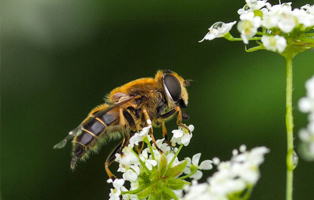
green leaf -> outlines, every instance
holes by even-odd
[[[170,189],[167,187],[163,187],[161,188],[164,194],[162,194],[163,200],[165,195],[165,194],[176,200],[178,200],[178,198],[174,192]],[[164,199],[169,199],[170,200],[170,198],[166,198]]]
[[[149,177],[150,182],[154,182],[158,180],[159,178],[159,176],[158,171],[156,166],[153,166],[151,175]]]
[[[185,159],[185,161],[168,170],[165,175],[164,177],[167,179],[173,179],[179,176],[180,175],[181,175],[185,168],[187,164],[187,159]]]
[[[160,199],[156,197],[152,194],[151,194],[148,199],[149,200],[158,200]]]
[[[167,167],[167,161],[166,157],[164,153],[163,154],[162,152],[161,157],[159,165],[159,172],[161,177],[165,174]]]
[[[171,200],[172,198],[168,195],[165,193],[161,193],[160,199],[165,200]]]
[[[151,185],[147,187],[140,192],[135,194],[137,195],[139,199],[143,199],[149,196],[151,193],[153,186]]]
[[[168,181],[168,186],[173,190],[179,190],[183,189],[183,188],[185,184],[188,184],[188,182],[180,179],[176,179]]]

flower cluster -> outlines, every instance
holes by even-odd
[[[178,155],[183,146],[187,146],[190,141],[194,128],[193,124],[188,126],[189,130],[186,130],[180,127],[176,130],[173,131],[173,136],[171,140],[172,146],[169,146],[163,139],[155,141],[158,148],[151,143],[151,139],[148,133],[151,128],[151,124],[140,132],[135,134],[130,138],[129,145],[122,150],[122,154],[116,154],[116,160],[119,164],[118,172],[122,172],[122,178],[113,180],[109,178],[108,182],[113,184],[113,188],[110,193],[110,200],[119,200],[122,195],[122,199],[144,199],[148,198],[157,199],[178,199],[182,196],[183,188],[191,183],[184,180],[188,178],[199,179],[203,176],[201,170],[207,170],[212,169],[212,162],[209,160],[204,161],[199,164],[201,153],[194,155],[192,159],[188,158],[180,161]],[[143,141],[148,146],[142,150],[135,151],[134,148]],[[130,187],[128,189],[124,186],[126,182],[129,182]],[[175,147],[179,144],[179,148]]]
[[[200,200],[217,199],[221,200],[236,199],[246,199],[249,197],[253,187],[255,186],[260,176],[259,167],[264,160],[264,155],[270,151],[265,147],[256,147],[250,151],[246,151],[246,148],[243,144],[240,148],[240,154],[238,150],[233,150],[233,155],[230,161],[223,162],[219,163],[219,159],[215,158],[218,170],[213,176],[207,179],[207,182],[199,184],[195,181],[193,181],[191,186],[187,189],[187,193],[183,199],[186,200]]]
[[[176,130],[172,131],[174,134],[171,140],[172,145],[171,147],[162,139],[156,141],[157,148],[151,143],[151,139],[148,133],[151,126],[151,124],[140,132],[135,134],[130,140],[130,144],[122,150],[123,154],[116,154],[116,160],[119,164],[118,172],[122,172],[122,178],[113,180],[109,178],[108,183],[112,183],[113,187],[109,195],[111,200],[116,200],[123,199],[127,200],[150,199],[179,199],[183,200],[198,199],[228,199],[230,196],[239,199],[244,196],[249,196],[260,175],[259,171],[259,167],[264,160],[264,156],[269,150],[264,147],[259,147],[255,148],[250,151],[246,151],[246,147],[242,145],[239,150],[234,150],[232,160],[225,162],[220,162],[218,158],[214,158],[213,161],[209,160],[200,161],[201,153],[196,154],[191,158],[186,158],[180,161],[178,155],[182,148],[188,145],[192,136],[191,132],[195,129],[193,125],[188,126],[189,130],[180,127]],[[217,165],[218,171],[204,183],[198,184],[197,182],[203,175],[202,170],[209,170],[213,168],[213,164]],[[142,141],[146,143],[147,147],[141,151],[134,151],[134,147]],[[188,178],[193,179],[192,184],[186,180]],[[129,189],[125,185],[128,181]],[[179,144],[179,148],[175,147]]]
[[[285,56],[287,54],[286,50],[289,48],[288,52],[294,55],[301,52],[314,47],[314,36],[311,32],[314,28],[314,5],[310,5],[308,4],[299,8],[292,9],[291,3],[285,3],[272,6],[267,0],[246,0],[246,5],[237,11],[240,16],[240,20],[237,25],[238,30],[241,34],[241,38],[234,38],[229,32],[236,22],[227,23],[219,22],[215,23],[212,27],[209,28],[209,32],[205,36],[200,42],[207,40],[211,40],[215,38],[223,37],[231,41],[242,41],[247,45],[251,39],[257,41],[258,46],[252,48],[248,50],[249,52],[264,49],[280,53]]]
[[[312,160],[314,160],[314,75],[312,78],[307,81],[305,85],[306,87],[307,92],[307,96],[300,99],[299,104],[299,109],[302,111],[300,112],[309,113],[308,117],[309,123],[307,127],[308,128],[301,129],[299,133],[299,137],[303,143],[302,144],[301,152],[305,159]]]

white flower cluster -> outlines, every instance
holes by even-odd
[[[152,194],[157,199],[159,199],[158,195],[166,195],[162,197],[173,197],[170,195],[182,196],[183,188],[187,183],[183,178],[190,178],[199,179],[203,176],[201,170],[207,170],[212,169],[212,162],[208,160],[202,162],[198,166],[201,154],[196,154],[192,159],[188,158],[180,162],[177,156],[181,148],[188,145],[192,136],[191,132],[195,129],[193,125],[188,125],[189,131],[179,127],[179,130],[173,130],[173,136],[171,140],[172,146],[171,148],[166,142],[165,144],[164,139],[156,140],[156,143],[161,152],[153,145],[151,145],[151,139],[148,133],[151,126],[149,121],[149,126],[144,128],[141,132],[135,134],[130,138],[129,145],[122,150],[122,154],[116,154],[116,160],[119,164],[118,172],[122,172],[122,179],[108,180],[109,183],[113,183],[113,188],[110,193],[110,200],[118,200],[122,196],[123,199],[129,199],[133,200],[138,199],[145,199]],[[148,147],[144,149],[139,154],[132,149],[142,141],[146,143]],[[126,181],[130,182],[130,189],[127,189],[124,185]],[[178,177],[184,173],[188,174],[182,177]],[[179,143],[179,148],[175,147]]]
[[[236,24],[236,21],[228,23],[218,22],[217,22],[210,27],[209,30],[209,31],[202,40],[198,41],[201,42],[203,42],[205,40],[212,40],[216,38],[224,37],[224,35],[226,35],[230,31],[234,24]]]
[[[241,38],[244,43],[248,44],[250,40],[259,40],[263,43],[260,45],[261,49],[265,49],[276,52],[283,53],[287,47],[289,39],[293,39],[292,41],[299,39],[302,43],[302,38],[297,37],[300,35],[314,29],[314,5],[310,5],[308,4],[299,8],[292,9],[291,3],[285,3],[272,6],[267,0],[246,0],[246,5],[237,11],[240,16],[240,20],[237,26],[238,30],[241,34]],[[209,32],[200,42],[204,40],[211,40],[220,37],[224,37],[232,41],[239,41],[232,37],[229,32],[236,22],[226,23],[218,22],[209,28]],[[313,47],[313,41],[311,37],[306,37],[311,44],[308,46]],[[262,37],[253,37],[256,35],[260,35]]]
[[[303,143],[302,146],[302,153],[305,157],[305,158],[310,160],[314,160],[314,75],[312,78],[307,81],[305,85],[306,87],[307,92],[307,96],[300,99],[299,104],[299,109],[302,111],[300,112],[309,113],[308,117],[309,123],[307,127],[308,128],[301,129],[299,133],[299,137]]]
[[[212,177],[208,178],[207,182],[198,184],[196,181],[193,181],[191,186],[187,190],[187,192],[183,199],[186,200],[201,200],[216,199],[218,200],[239,199],[245,195],[250,195],[246,192],[250,192],[253,187],[257,182],[260,176],[259,167],[264,161],[264,155],[270,151],[265,147],[257,147],[251,150],[250,152],[246,151],[246,148],[243,144],[240,148],[240,154],[238,150],[233,150],[233,155],[230,161],[223,162],[219,163],[218,159],[216,158],[214,163],[218,165],[218,171],[214,173]]]

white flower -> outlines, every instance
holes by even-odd
[[[314,4],[311,6],[308,4],[305,5],[300,8],[304,10],[309,14],[314,15]]]
[[[172,131],[173,135],[172,139],[171,140],[172,146],[175,146],[176,143],[180,145],[180,144],[184,144],[184,146],[187,146],[190,142],[191,137],[192,139],[192,131],[194,130],[194,126],[193,125],[189,125],[188,127],[191,133],[190,133],[186,130],[185,130],[180,127],[178,128],[180,129],[174,130]]]
[[[286,33],[290,33],[294,28],[297,25],[295,15],[294,17],[292,10],[291,12],[291,7],[285,6],[283,6],[282,9],[279,20],[278,25],[278,26],[282,31]]]
[[[297,20],[298,24],[303,24],[304,26],[304,28],[310,27],[314,25],[314,15],[312,14],[307,13],[306,11],[302,9],[297,9],[297,8],[293,10],[293,14]]]
[[[206,199],[221,200],[236,199],[240,199],[240,196],[232,196],[235,195],[241,195],[248,188],[254,187],[259,176],[259,172],[258,168],[260,164],[264,161],[264,154],[270,151],[265,147],[258,147],[253,149],[249,152],[245,151],[247,149],[243,144],[240,148],[241,153],[233,156],[230,161],[225,162],[221,162],[218,166],[218,171],[214,173],[212,177],[208,178],[207,183],[197,184],[197,182],[192,182],[192,185],[188,188],[187,193],[183,199],[185,200]],[[198,154],[195,158],[195,161],[197,161]]]
[[[302,142],[301,147],[304,147],[300,149],[303,157],[308,160],[313,160],[314,158],[314,122],[312,122],[308,125],[307,129],[301,129],[299,132],[299,137]]]
[[[191,168],[191,164],[192,164],[199,169],[199,170],[197,170],[195,174],[190,177],[196,180],[200,180],[198,179],[202,178],[203,173],[200,170],[209,170],[213,168],[212,163],[214,163],[210,160],[208,160],[202,161],[200,165],[199,166],[199,162],[201,154],[202,153],[197,153],[199,154],[195,154],[192,158],[192,162],[190,158],[187,158],[187,166],[185,170],[184,169],[184,173],[189,174],[191,173],[190,166]]]
[[[263,20],[261,21],[261,25],[266,28],[269,29],[273,28],[277,26],[279,21],[279,14],[277,13],[275,13],[271,11],[264,13],[263,16]]]
[[[276,52],[277,50],[280,53],[282,53],[285,49],[287,45],[286,39],[284,37],[276,35],[274,36],[268,36],[264,35],[261,40],[266,49]]]
[[[274,5],[275,6],[268,5],[269,12],[265,12],[263,16],[263,19],[261,23],[265,28],[270,29],[275,27],[279,27],[279,25],[286,31],[290,31],[294,28],[295,24],[294,22],[290,22],[292,14],[291,7],[291,3],[284,3],[286,4]]]
[[[314,76],[306,82],[307,96],[312,99],[314,99]]]
[[[127,194],[123,195],[123,200],[138,200],[138,196],[134,194]]]
[[[210,192],[216,195],[216,196],[220,196],[227,197],[230,193],[242,191],[246,188],[246,184],[243,180],[239,178],[235,178],[233,174],[232,173],[230,162],[226,162],[221,164],[224,166],[220,168],[218,172],[216,172],[213,176],[208,179],[208,183],[210,184]]]
[[[300,139],[304,142],[310,143],[313,142],[314,144],[314,132],[309,129],[313,129],[314,125],[314,123],[312,123],[308,125],[308,129],[301,129],[299,133],[299,135]],[[311,125],[312,127],[312,128],[310,127]]]
[[[113,183],[113,185],[114,189],[109,190],[111,191],[109,195],[110,199],[109,197],[109,200],[120,200],[120,197],[119,197],[121,193],[121,190],[123,186],[125,181],[122,179],[115,179]]]
[[[198,184],[198,183],[193,181],[191,186],[189,187],[188,192],[183,199],[186,200],[208,200],[213,199],[215,198],[211,198],[211,194],[208,192],[209,188],[209,185],[206,183],[202,183]]]
[[[312,160],[314,160],[314,76],[308,80],[305,85],[307,92],[307,96],[300,99],[299,102],[299,108],[301,112],[308,113],[308,118],[309,122],[307,128],[301,129],[299,132],[299,137],[302,142],[301,147],[301,152],[305,159]]]
[[[139,143],[140,141],[141,143],[146,136],[151,142],[151,139],[149,135],[148,136],[149,130],[151,127],[151,125],[148,126],[143,128],[139,133],[136,133],[130,138],[129,142],[129,146],[133,148],[135,146],[133,145],[138,145]]]
[[[310,113],[309,118],[310,121],[314,121],[314,116],[313,118],[314,110],[314,75],[312,78],[307,81],[305,85],[307,92],[307,96],[300,99],[299,102],[299,108],[301,111],[302,112],[306,113]]]
[[[234,22],[226,23],[221,22],[217,22],[210,27],[209,30],[209,31],[202,40],[198,41],[200,42],[203,42],[205,40],[213,40],[213,39],[222,37],[230,31],[233,26],[236,22],[235,20]]]
[[[177,177],[168,176],[164,173],[162,175],[159,170],[163,169],[165,173],[169,170],[173,169],[174,173],[182,172],[183,169],[174,169],[176,165],[181,164],[177,156],[178,148],[174,147],[172,148],[163,141],[166,139],[156,140],[156,146],[152,144],[147,144],[147,148],[144,148],[138,155],[134,150],[134,145],[138,145],[140,141],[145,139],[145,143],[147,143],[145,137],[149,137],[148,134],[151,123],[147,123],[150,124],[137,134],[134,134],[131,144],[123,148],[122,152],[116,154],[116,160],[119,164],[118,172],[122,172],[123,179],[117,179],[114,181],[110,178],[107,183],[113,183],[114,188],[110,190],[110,200],[120,200],[121,195],[122,199],[137,200],[138,198],[137,194],[140,194],[139,188],[145,188],[159,180],[159,178],[163,182],[161,187],[169,187],[168,181],[177,179]],[[183,144],[187,145],[190,140],[191,136],[190,132],[194,130],[194,125],[189,125],[187,130],[179,126],[179,130],[174,131],[177,138],[177,143]],[[180,198],[184,195],[182,190],[176,190],[172,188],[171,190]],[[208,168],[205,160],[199,167],[200,169],[204,169]],[[123,187],[124,181],[129,181],[129,190]],[[147,197],[156,195],[156,191],[152,191]],[[178,188],[183,187],[186,183],[179,183]],[[156,147],[157,145],[163,152],[159,152]],[[172,163],[170,167],[170,162]],[[122,195],[123,191],[124,195]]]
[[[239,15],[246,14],[252,11],[248,5],[246,4],[247,5],[243,5],[245,6],[237,11],[237,12]]]
[[[123,154],[122,155],[118,153],[114,156],[116,156],[116,161],[120,164],[119,167],[118,171],[120,171],[124,172],[133,164],[139,164],[139,161],[136,155],[134,154],[133,149],[132,147],[128,146],[122,150]]]
[[[254,12],[250,12],[248,13],[242,14],[240,17],[241,21],[239,22],[237,27],[239,32],[241,33],[241,37],[244,43],[247,44],[248,44],[248,40],[254,36],[256,34],[261,22],[261,18],[257,16],[258,17],[254,17]]]
[[[314,111],[314,100],[308,97],[304,97],[300,99],[299,102],[299,108],[301,112],[306,113],[313,111]]]
[[[265,6],[266,5],[266,1],[268,0],[246,0],[247,5],[253,10],[258,10]]]
[[[114,188],[118,189],[122,189],[121,188],[124,184],[125,181],[122,179],[115,179],[113,182],[113,184]]]
[[[213,160],[213,164],[216,165],[218,165],[220,163],[220,159],[216,157],[215,157],[211,160]]]
[[[175,155],[176,154],[172,152],[170,153],[166,156],[167,161],[168,165],[172,160]],[[170,167],[172,167],[177,166],[175,165],[182,163],[178,160],[177,156]]]
[[[239,149],[241,153],[245,152],[246,150],[246,145],[241,145]]]
[[[145,162],[146,167],[150,170],[152,170],[152,167],[157,165],[157,161],[155,160],[147,159]]]
[[[156,143],[160,150],[162,150],[163,153],[167,155],[171,150],[170,146],[166,143],[163,143],[165,139],[165,138],[157,140],[156,139]],[[159,151],[157,151],[158,153],[159,155]],[[157,150],[156,147],[155,149]]]
[[[136,181],[138,177],[138,176],[140,173],[140,167],[139,169],[138,165],[131,165],[130,168],[129,168],[124,172],[123,177],[124,179],[133,182],[131,181]]]
[[[304,28],[311,27],[314,25],[314,15],[309,13],[311,12],[311,6],[303,6],[301,10],[297,8],[293,10],[292,11],[291,4],[292,3],[285,3],[287,4],[276,5],[268,7],[269,11],[270,12],[265,12],[263,15],[263,19],[261,23],[265,28],[270,29],[276,27],[277,27],[282,31],[285,33],[289,33],[291,32],[297,27],[304,32]],[[304,26],[299,26],[301,24]]]

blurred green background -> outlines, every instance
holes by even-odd
[[[230,159],[232,150],[245,143],[249,149],[258,146],[267,146],[271,150],[261,168],[261,178],[254,190],[252,199],[256,200],[275,199],[285,199],[285,164],[286,144],[285,121],[285,60],[277,54],[264,51],[246,53],[242,42],[229,42],[223,39],[198,43],[205,35],[209,26],[218,20],[227,22],[238,20],[237,9],[244,5],[244,1],[204,1],[145,1],[67,0],[5,0],[1,2],[2,25],[2,61],[1,88],[2,92],[1,109],[2,118],[1,129],[1,196],[3,200],[72,199],[108,199],[110,185],[106,183],[107,177],[103,165],[108,153],[117,143],[117,140],[102,148],[100,153],[91,157],[86,163],[80,163],[74,173],[69,168],[71,144],[60,150],[52,150],[53,145],[62,139],[83,120],[91,109],[102,102],[102,98],[114,88],[135,79],[142,77],[154,76],[158,69],[171,69],[186,78],[195,80],[188,89],[190,98],[186,113],[191,117],[187,123],[195,126],[194,137],[189,147],[184,148],[180,158],[202,152],[202,159],[211,159],[218,156],[222,161]],[[294,98],[295,138],[299,129],[307,125],[306,115],[301,113],[297,107],[298,100],[305,95],[304,82],[314,74],[314,51],[307,51],[297,56],[294,61]],[[294,199],[310,200],[314,198],[314,163],[305,162],[301,159],[295,171],[294,188]],[[293,1],[293,7],[299,7],[311,1]],[[176,128],[174,119],[167,124],[168,130]],[[161,138],[161,129],[155,129],[155,138]],[[203,181],[215,171],[205,172]],[[238,36],[235,26],[232,31],[233,35]],[[297,137],[294,143],[298,146],[299,141]],[[118,165],[111,165],[114,170]]]

